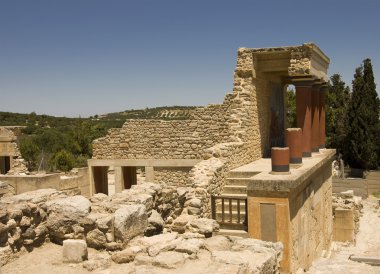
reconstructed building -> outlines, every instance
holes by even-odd
[[[107,168],[113,165],[116,175],[115,183],[117,192],[136,184],[136,167],[144,167],[147,181],[163,182],[178,186],[191,188],[202,203],[201,209],[190,205],[187,213],[214,217],[226,228],[246,229],[251,237],[284,243],[283,271],[295,272],[299,268],[308,268],[313,260],[329,247],[332,235],[331,190],[331,162],[335,151],[323,149],[325,144],[325,120],[324,97],[329,59],[315,44],[310,43],[299,46],[254,49],[239,48],[232,93],[226,95],[223,103],[196,109],[189,119],[176,121],[148,120],[129,120],[119,129],[111,129],[106,137],[93,141],[93,158],[88,161],[91,181],[91,193],[107,193]],[[288,85],[294,85],[296,90],[297,126],[302,129],[301,143],[303,164],[291,165],[290,172],[271,172],[271,147],[285,147],[285,122],[286,118],[285,95]]]

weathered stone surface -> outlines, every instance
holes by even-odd
[[[155,245],[173,241],[177,238],[178,234],[179,233],[173,232],[175,233],[169,233],[157,235],[150,237],[144,237],[137,240],[137,243],[142,246],[149,247],[153,245]]]
[[[153,257],[158,255],[159,253],[167,251],[171,251],[173,250],[181,243],[182,239],[183,238],[178,238],[172,241],[168,241],[150,246],[148,249],[148,254]]]
[[[123,248],[123,244],[114,242],[108,242],[110,243],[106,243],[105,246],[107,251],[113,251],[122,250]]]
[[[128,241],[134,237],[143,233],[148,224],[148,217],[146,211],[145,205],[126,205],[116,210],[114,222],[115,236],[116,239],[124,242]]]
[[[214,236],[210,238],[207,238],[204,243],[205,243],[205,248],[211,252],[216,251],[223,251],[230,250],[230,249],[232,245],[228,238],[224,236],[221,236],[217,235],[219,236]]]
[[[172,251],[167,251],[169,252],[164,252],[160,253],[157,257],[155,257],[153,261],[153,265],[169,269],[175,269],[183,265],[184,264],[186,259],[184,255],[181,253],[176,252]]]
[[[89,247],[95,248],[97,249],[101,249],[105,247],[107,241],[105,235],[98,229],[96,229],[89,232],[86,237],[86,241]]]
[[[128,263],[133,261],[135,257],[135,253],[130,249],[126,249],[121,251],[113,253],[111,257],[114,262],[119,264],[124,263]]]
[[[38,190],[27,192],[20,194],[8,197],[2,198],[2,202],[7,203],[12,203],[14,204],[24,202],[31,202],[36,204],[40,204],[48,201],[49,200],[57,198],[66,196],[64,193],[55,189],[42,189]]]
[[[149,225],[145,232],[145,236],[151,236],[155,235],[160,234],[163,230],[165,223],[161,216],[156,210],[152,210],[151,216],[148,219]]]
[[[186,230],[186,225],[190,222],[195,219],[195,216],[184,214],[183,214],[174,220],[172,227],[172,231],[175,231],[179,233],[184,233]]]
[[[136,266],[143,265],[151,265],[153,262],[153,257],[151,257],[145,253],[138,253],[135,257],[134,262]]]
[[[74,196],[70,197],[58,199],[53,200],[46,203],[48,210],[49,215],[51,212],[60,213],[66,216],[71,216],[76,215],[82,217],[83,217],[89,214],[91,207],[91,202],[86,198],[82,196]]]
[[[190,255],[192,254],[196,254],[199,252],[200,248],[204,246],[204,241],[199,239],[197,239],[193,238],[195,239],[190,239],[181,241],[177,246],[175,249],[175,251],[183,253],[186,253]]]
[[[111,266],[111,259],[109,255],[107,254],[96,254],[95,256],[84,262],[83,263],[83,268],[87,269],[88,271],[101,270],[108,268]]]
[[[88,254],[86,242],[82,240],[74,240],[71,239],[63,241],[63,262],[68,263],[78,263],[88,259]]]
[[[196,229],[196,231],[200,233],[205,235],[207,237],[211,236],[212,232],[220,231],[219,230],[219,225],[215,220],[211,219],[204,218],[200,218],[198,219],[194,219],[190,224],[192,227]]]

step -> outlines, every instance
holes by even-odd
[[[249,178],[256,175],[261,172],[253,171],[230,171],[228,174],[229,177],[240,178]]]
[[[223,194],[229,194],[227,195],[234,194],[247,194],[247,187],[244,185],[225,185],[223,188]]]
[[[248,232],[244,230],[228,229],[220,229],[219,232],[216,233],[216,235],[229,236],[234,236],[238,237],[249,238],[249,236]]]
[[[226,178],[226,185],[242,185],[247,186],[248,184],[251,180],[252,179],[246,178],[241,178],[230,177]]]

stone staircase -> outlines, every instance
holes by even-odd
[[[251,177],[257,174],[257,172],[239,171],[230,171],[226,179],[226,183],[220,196],[215,199],[215,218],[220,225],[220,230],[219,234],[224,235],[231,235],[244,237],[248,237],[246,219],[247,185]],[[224,202],[224,213],[223,210],[223,200]]]

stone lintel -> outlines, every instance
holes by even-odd
[[[288,197],[297,193],[303,189],[309,184],[311,183],[311,179],[313,175],[326,165],[330,165],[335,155],[336,151],[333,149],[323,149],[320,154],[313,155],[313,157],[303,159],[303,165],[296,169],[291,169],[291,174],[287,175],[271,175],[268,171],[264,171],[256,175],[249,180],[247,184],[247,188],[248,196],[254,195],[270,197]],[[269,160],[267,165],[270,165]]]
[[[135,166],[140,167],[138,166],[161,167],[191,167],[201,161],[201,159],[88,159],[88,167],[95,166]]]

